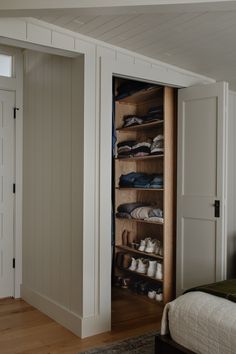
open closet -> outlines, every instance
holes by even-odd
[[[130,303],[130,307],[144,314],[151,311],[155,312],[157,307],[171,300],[174,296],[175,282],[175,211],[176,189],[176,114],[175,109],[176,89],[128,79],[113,77],[113,185],[113,270],[112,274],[113,292],[113,302],[118,298]]]

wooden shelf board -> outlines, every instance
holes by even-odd
[[[130,247],[122,245],[116,245],[115,247],[128,252],[141,255],[151,257],[156,259],[161,260],[163,261],[163,257],[155,254],[144,252],[137,250],[134,249]]]
[[[154,87],[147,88],[136,92],[126,97],[120,99],[116,99],[116,102],[127,104],[135,104],[137,105],[142,104],[148,101],[155,99],[163,93],[163,88],[154,86]]]
[[[118,157],[114,159],[116,160],[121,161],[134,161],[145,160],[156,159],[163,158],[164,156],[164,154],[159,154],[161,155],[149,155],[141,157],[126,157],[122,158]]]
[[[144,223],[148,224],[161,225],[163,226],[164,224],[165,223],[153,221],[143,220],[131,218],[130,219],[128,218],[120,218],[116,217],[116,220],[125,221],[129,221],[139,223]]]
[[[163,283],[163,280],[160,280],[153,277],[149,277],[148,275],[136,272],[137,271],[131,271],[131,270],[119,267],[117,267],[119,270],[129,274],[133,274],[135,276],[139,276],[148,280],[153,281],[159,283]]]
[[[158,121],[149,122],[151,123],[146,123],[138,125],[127,127],[120,128],[116,129],[116,131],[121,132],[131,131],[135,131],[139,130],[148,129],[159,128],[164,122],[164,120],[156,120]]]
[[[137,188],[127,187],[129,188],[123,187],[117,187],[114,189],[119,190],[130,190],[145,191],[154,191],[163,192],[164,190],[165,189],[150,188]]]

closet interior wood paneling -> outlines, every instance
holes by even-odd
[[[176,124],[175,101],[176,93],[174,88],[155,85],[148,85],[139,91],[131,90],[130,94],[119,96],[119,86],[126,84],[131,85],[133,81],[114,77],[114,108],[116,139],[113,168],[113,188],[114,234],[113,281],[114,286],[121,286],[126,291],[137,292],[137,284],[146,283],[146,287],[141,296],[145,296],[146,302],[148,290],[156,289],[163,293],[163,302],[166,303],[174,298],[175,278],[174,272],[175,256],[175,228],[176,150]],[[125,156],[118,155],[118,144],[127,141],[152,141],[158,135],[163,135],[164,141],[163,151],[156,154],[149,154],[145,156]],[[119,217],[117,210],[120,205],[135,202],[141,203],[163,210],[164,222]],[[163,175],[163,188],[141,187],[120,187],[120,175],[126,175],[131,172]],[[146,262],[155,261],[162,264],[163,278],[159,279],[138,272],[130,269],[131,257],[145,259]],[[124,118],[128,115],[141,117],[147,115],[152,107],[163,107],[163,114],[156,119],[143,123],[124,127]],[[147,238],[160,241],[163,250],[162,255],[138,250],[141,241]],[[129,232],[128,238],[124,239],[124,229]],[[151,302],[159,304],[154,298]]]

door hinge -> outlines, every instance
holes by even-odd
[[[13,258],[13,269],[15,269],[15,258]]]
[[[16,111],[19,111],[19,108],[18,107],[14,107],[13,110],[13,118],[16,119]]]
[[[13,187],[13,194],[17,193],[16,192],[16,184],[14,182]]]

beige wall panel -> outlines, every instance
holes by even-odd
[[[73,310],[76,314],[81,315],[82,249],[83,213],[82,207],[83,201],[83,106],[83,77],[80,70],[76,71],[76,85],[72,79],[77,64],[83,66],[82,61],[56,56],[27,51],[25,57],[24,104],[25,109],[24,126],[24,177],[23,260],[23,286],[48,298],[69,310]],[[75,99],[78,95],[82,100]],[[77,90],[72,96],[72,91]],[[78,105],[79,109],[73,107]]]

